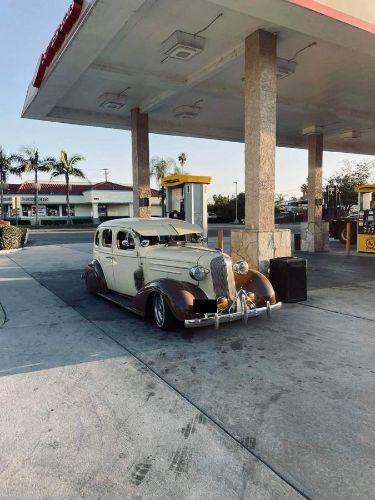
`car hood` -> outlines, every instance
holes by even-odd
[[[185,263],[192,266],[198,264],[203,259],[205,261],[209,261],[214,257],[220,254],[218,250],[206,248],[206,247],[192,245],[172,246],[156,245],[140,249],[140,257],[142,258],[165,261],[172,266],[174,262]]]

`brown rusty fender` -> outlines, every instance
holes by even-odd
[[[235,282],[237,290],[242,287],[247,291],[255,293],[256,299],[256,307],[265,307],[268,301],[272,305],[276,303],[276,297],[275,292],[269,280],[261,273],[255,270],[249,270],[246,275],[235,274]]]
[[[193,284],[186,282],[181,282],[171,279],[166,278],[153,281],[145,285],[137,294],[132,301],[131,308],[143,315],[147,314],[146,313],[148,302],[153,293],[158,292],[162,293],[166,299],[171,310],[176,319],[183,321],[189,319],[196,318],[197,314],[193,313],[193,304],[195,299],[207,299],[206,294],[198,287]]]
[[[97,260],[93,260],[91,263],[86,266],[85,272],[83,276],[85,279],[88,290],[92,293],[107,293],[108,289],[104,273],[99,262]]]

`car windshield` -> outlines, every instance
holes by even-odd
[[[149,241],[149,246],[158,245],[178,244],[193,243],[197,244],[202,243],[202,234],[192,233],[194,234],[178,235],[170,235],[148,236],[140,236],[140,241]]]

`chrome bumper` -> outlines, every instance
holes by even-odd
[[[221,314],[223,315],[217,314],[203,318],[188,320],[184,320],[185,328],[195,328],[207,326],[214,326],[219,329],[220,324],[229,323],[240,320],[242,320],[246,325],[248,318],[260,316],[265,314],[270,317],[273,311],[281,309],[283,303],[279,302],[272,305],[268,303],[266,307],[256,308],[245,311],[241,311],[233,313]]]

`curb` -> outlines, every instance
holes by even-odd
[[[24,249],[26,247],[21,247],[21,248],[5,250],[0,250],[0,256],[3,255],[5,255],[15,253],[20,251]]]

